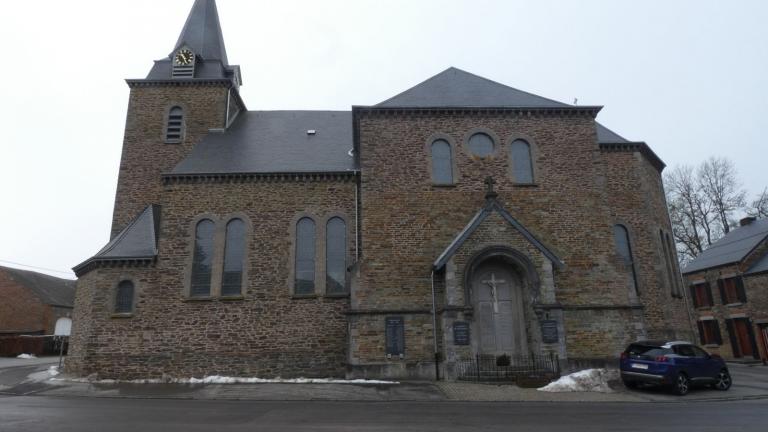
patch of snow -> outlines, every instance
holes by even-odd
[[[28,354],[25,353],[18,355],[17,358],[22,359],[33,359],[38,358],[33,354]]]
[[[28,375],[26,381],[36,382],[40,382],[50,380],[59,374],[58,366],[50,366],[47,370],[36,372]]]
[[[370,380],[364,379],[354,379],[350,380],[329,378],[294,378],[288,379],[278,378],[234,377],[214,375],[201,378],[182,378],[146,379],[124,380],[104,379],[78,378],[56,379],[77,382],[107,384],[127,383],[132,384],[159,384],[163,383],[186,384],[266,384],[270,383],[291,384],[383,384],[394,385],[400,383],[396,381]]]
[[[556,381],[538,389],[539,391],[550,392],[593,392],[610,393],[614,391],[608,386],[608,381],[613,378],[616,372],[605,369],[587,369],[563,376]]]

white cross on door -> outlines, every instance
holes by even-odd
[[[482,281],[483,283],[488,285],[491,289],[491,293],[493,302],[494,313],[498,313],[498,303],[497,284],[504,283],[507,281],[501,280],[495,280],[495,274],[491,272],[491,279],[489,280]]]

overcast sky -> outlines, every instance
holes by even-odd
[[[376,104],[452,66],[540,95],[569,103],[605,106],[597,119],[628,139],[646,141],[670,168],[681,163],[696,164],[713,154],[733,159],[751,198],[768,184],[766,127],[768,115],[768,6],[766,1],[448,1],[258,1],[218,0],[218,7],[231,64],[241,64],[243,76],[242,96],[249,109],[348,109],[352,105]],[[193,0],[69,1],[4,2],[0,23],[3,56],[0,71],[0,204],[0,264],[17,263],[63,272],[54,275],[74,277],[68,269],[94,254],[108,241],[129,90],[123,79],[144,77],[155,60],[170,54]]]

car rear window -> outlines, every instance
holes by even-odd
[[[632,344],[627,348],[626,352],[630,358],[634,358],[653,359],[657,356],[666,355],[672,354],[674,352],[670,349],[657,346],[638,344]]]

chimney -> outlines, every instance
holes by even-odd
[[[750,224],[756,220],[756,218],[751,216],[743,218],[740,221],[740,225],[741,227],[746,226]]]

